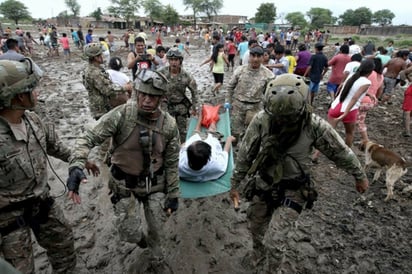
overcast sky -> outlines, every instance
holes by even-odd
[[[247,5],[245,0],[223,0],[224,6],[219,14],[243,15],[249,17],[253,17],[261,3],[274,3],[277,10],[277,16],[281,15],[285,16],[287,13],[299,11],[305,14],[311,7],[319,7],[331,10],[333,15],[337,17],[349,9],[355,10],[360,7],[368,7],[373,12],[384,9],[389,9],[396,15],[392,23],[396,25],[403,24],[412,24],[412,19],[410,7],[409,0],[399,0],[385,1],[381,0],[371,1],[347,0],[281,0],[277,1],[263,0],[255,0]],[[54,16],[67,9],[64,0],[18,0],[26,5],[34,18],[46,18]],[[84,16],[101,7],[103,11],[111,4],[111,0],[77,0],[81,6],[80,15]],[[183,4],[183,0],[159,0],[164,5],[170,4],[177,10],[179,14],[190,14],[190,10],[186,10]],[[1,3],[5,0],[0,0]],[[143,9],[140,13],[143,14]]]

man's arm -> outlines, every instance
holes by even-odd
[[[347,146],[342,138],[330,124],[318,116],[313,114],[312,121],[315,138],[314,147],[324,154],[328,158],[334,162],[339,168],[343,169],[349,173],[349,174],[353,175],[356,181],[363,181],[367,178],[365,173],[359,160],[353,151]]]
[[[241,67],[239,67],[235,69],[235,70],[232,77],[227,85],[227,92],[226,99],[225,101],[231,104],[232,104],[233,94],[234,96],[234,90],[236,87],[237,86],[239,77],[241,73]]]
[[[180,194],[179,187],[179,183],[178,166],[179,162],[180,142],[180,137],[176,123],[174,119],[170,117],[165,117],[165,121],[164,126],[167,127],[163,130],[167,132],[166,141],[166,146],[164,160],[164,164],[167,187],[167,198],[169,199],[178,198]]]
[[[228,136],[225,143],[224,148],[223,150],[229,153],[231,146],[231,144],[237,139],[233,136]]]

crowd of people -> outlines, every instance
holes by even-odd
[[[253,241],[252,259],[257,273],[296,272],[288,262],[294,259],[282,247],[289,231],[303,210],[311,209],[317,198],[317,191],[309,167],[322,153],[355,178],[356,191],[363,192],[368,189],[368,180],[359,160],[351,149],[357,123],[363,140],[368,140],[365,119],[367,111],[381,102],[389,104],[393,90],[398,83],[404,84],[412,79],[410,51],[391,52],[390,46],[377,51],[371,41],[362,48],[352,39],[346,39],[332,58],[328,59],[323,51],[329,39],[329,33],[317,32],[315,44],[311,36],[299,44],[302,35],[298,29],[274,35],[257,34],[252,28],[247,34],[236,28],[225,35],[221,30],[204,31],[206,49],[211,45],[211,55],[200,65],[209,64],[214,77],[211,95],[225,92],[225,107],[230,110],[232,136],[228,136],[224,147],[210,134],[195,133],[185,144],[189,118],[195,115],[201,118],[202,102],[196,80],[184,67],[184,58],[190,58],[190,37],[183,46],[179,38],[167,48],[156,34],[156,48],[149,47],[149,38],[143,30],[136,34],[133,29],[127,30],[127,38],[126,75],[122,71],[122,58],[109,56],[115,50],[115,38],[110,31],[96,42],[91,28],[84,36],[81,29],[58,35],[56,27],[52,27],[39,42],[45,44],[50,34],[51,55],[57,56],[59,45],[63,47],[65,58],[70,58],[70,44],[82,50],[88,64],[83,73],[82,82],[88,93],[90,113],[97,123],[77,139],[72,150],[60,141],[52,125],[46,124],[34,113],[42,71],[28,56],[34,54],[27,43],[19,47],[19,40],[9,37],[3,43],[7,48],[0,57],[0,125],[1,129],[0,166],[0,249],[2,257],[23,273],[33,272],[33,254],[30,230],[46,250],[54,271],[64,273],[75,268],[76,257],[72,232],[60,209],[50,195],[47,177],[47,156],[51,155],[69,163],[68,196],[74,203],[81,203],[79,192],[81,183],[87,182],[84,168],[99,176],[99,167],[88,160],[90,149],[111,140],[104,161],[110,168],[109,188],[120,239],[151,250],[153,256],[163,261],[164,223],[167,216],[177,211],[179,206],[179,176],[194,180],[205,177],[215,179],[217,167],[226,166],[231,145],[235,147],[235,166],[231,180],[230,198],[237,205],[242,198],[251,202],[247,216]],[[331,102],[327,122],[313,111],[317,93],[323,92],[321,81],[327,82],[326,89]],[[405,137],[411,136],[409,122],[412,109],[411,84],[406,92],[403,106],[405,122]],[[130,205],[136,203],[143,206],[148,229],[143,231],[141,216],[130,216]],[[334,129],[340,121],[345,125],[345,139]],[[225,86],[223,74],[231,68],[233,73]],[[308,50],[313,43],[314,53]],[[331,68],[329,79],[324,79]],[[23,32],[15,30],[18,37]],[[153,35],[163,30],[153,30]],[[210,127],[216,129],[215,121]],[[219,176],[226,170],[219,170]]]

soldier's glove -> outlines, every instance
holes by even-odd
[[[69,191],[73,191],[74,193],[78,194],[79,190],[79,187],[80,183],[82,180],[87,178],[83,171],[83,170],[78,167],[73,167],[69,169],[69,177],[67,180],[67,186],[69,190]]]
[[[171,212],[177,211],[178,207],[178,198],[166,198],[165,205],[164,207],[166,211],[169,209],[171,209]]]
[[[224,105],[225,110],[227,110],[231,109],[231,104],[228,102],[227,101]]]

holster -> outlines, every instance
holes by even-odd
[[[318,194],[314,187],[309,174],[303,174],[300,176],[292,179],[288,179],[282,180],[277,184],[273,184],[271,190],[260,190],[258,189],[253,192],[252,195],[257,195],[263,200],[271,207],[276,208],[283,205],[291,208],[295,210],[299,213],[303,210],[303,206],[285,197],[285,190],[291,190],[300,191],[301,194],[306,202],[305,208],[311,209],[317,199]],[[268,184],[272,184],[271,177],[260,173],[260,177]]]
[[[23,210],[23,215],[17,217],[13,222],[6,226],[0,228],[0,235],[6,235],[20,228],[28,226],[32,229],[33,233],[37,236],[40,231],[40,225],[45,224],[48,220],[48,215],[50,210],[54,203],[54,199],[51,197],[47,197],[43,199],[37,197],[35,198],[31,198],[17,203],[11,204],[1,209],[0,212],[9,212],[19,210]],[[37,214],[33,215],[33,210],[38,208]]]

